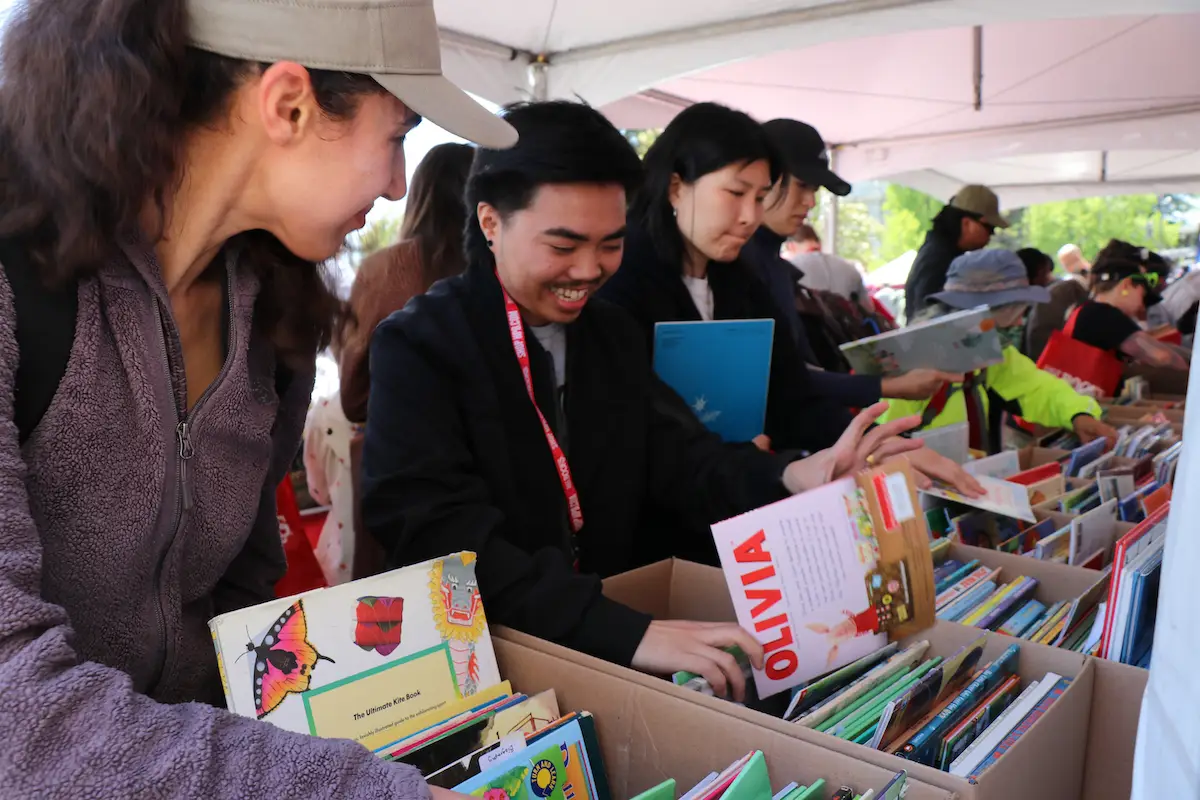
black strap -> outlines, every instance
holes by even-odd
[[[51,289],[44,284],[37,270],[30,262],[24,247],[14,240],[0,240],[0,262],[4,267],[5,275],[13,293],[19,361],[15,375],[14,420],[18,428],[20,444],[24,444],[40,422],[53,400],[67,367],[74,340],[78,305],[77,284],[73,281],[60,288]]]

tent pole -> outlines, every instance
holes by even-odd
[[[974,111],[981,111],[983,103],[983,26],[975,26],[973,30],[973,59]]]
[[[824,234],[825,252],[836,255],[838,248],[839,231],[838,198],[833,193],[826,190],[824,194],[824,200],[825,206],[823,216],[825,230]],[[837,149],[831,148],[828,152],[830,170],[836,172],[837,164]]]

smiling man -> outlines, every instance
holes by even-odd
[[[492,624],[504,624],[616,662],[663,674],[683,669],[702,674],[718,689],[742,690],[742,669],[721,647],[736,644],[761,664],[762,648],[738,626],[658,621],[601,596],[600,580],[672,552],[674,546],[710,542],[709,524],[817,485],[866,463],[914,446],[893,434],[917,423],[915,419],[866,431],[884,407],[862,414],[836,446],[806,459],[718,440],[652,372],[643,332],[625,311],[593,295],[622,264],[628,195],[641,182],[641,165],[627,141],[601,114],[583,105],[562,102],[522,105],[505,114],[522,138],[511,150],[478,150],[467,187],[468,224],[465,274],[440,282],[377,327],[371,347],[371,382],[363,472],[363,519],[367,530],[382,544],[393,567],[461,550],[477,552],[479,587]]]

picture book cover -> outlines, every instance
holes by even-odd
[[[607,800],[607,791],[603,796],[598,789],[592,762],[600,754],[589,752],[580,719],[575,719],[514,753],[495,761],[479,774],[454,788],[459,793],[495,800]],[[602,772],[603,765],[597,762],[595,766]]]
[[[431,719],[461,713],[494,700],[500,677],[476,580],[474,554],[465,552],[333,587],[320,589],[218,616],[209,622],[228,707],[234,713],[268,721],[284,729],[330,738],[349,738],[375,751],[429,726]]]
[[[918,512],[912,474],[906,462],[898,460],[714,525],[711,529],[740,625],[756,633],[766,652],[765,670],[753,672],[759,698],[767,698],[864,657],[885,646],[889,632],[898,639],[932,625],[935,599],[932,560],[923,518]]]
[[[747,442],[764,432],[775,320],[747,320],[680,322],[664,322],[656,324],[653,354],[654,370],[660,378],[680,395],[705,426],[728,442]]]
[[[973,372],[1003,362],[1002,343],[989,310],[983,307],[948,315],[893,331],[841,345],[841,350],[857,374],[891,376],[922,368],[931,368],[953,373]]]
[[[714,525],[713,536],[740,625],[756,633],[767,652],[766,668],[754,671],[758,697],[766,698],[866,656],[886,645],[888,632],[899,638],[926,628],[934,623],[934,570],[923,518],[918,512],[912,474],[905,461],[895,461]]]

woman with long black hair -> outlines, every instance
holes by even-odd
[[[677,115],[651,147],[643,160],[646,176],[630,208],[626,247],[620,268],[602,289],[599,296],[625,308],[640,325],[648,348],[652,345],[655,325],[660,322],[753,319],[775,319],[764,434],[774,448],[815,451],[830,446],[850,425],[851,414],[831,398],[820,395],[766,286],[741,259],[742,250],[763,223],[766,199],[787,171],[765,128],[745,114],[714,103],[695,104]],[[978,492],[978,484],[957,465],[923,448],[908,455],[918,470],[952,482],[965,492]]]

